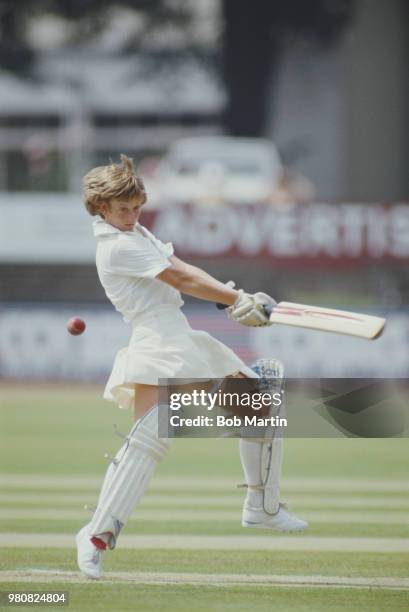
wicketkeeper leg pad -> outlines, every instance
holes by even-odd
[[[123,445],[108,468],[99,498],[97,508],[89,525],[89,532],[93,537],[106,533],[112,534],[108,544],[111,549],[115,547],[117,538],[121,529],[127,522],[137,503],[144,493],[150,481],[158,462],[162,460],[169,448],[170,440],[166,438],[158,438],[158,406],[155,406],[138,421],[133,426]]]

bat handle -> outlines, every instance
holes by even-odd
[[[271,307],[267,305],[263,305],[263,308],[267,317],[269,317],[270,316],[272,312],[272,308]],[[216,307],[220,310],[224,310],[229,307],[228,306],[228,305],[220,303],[216,303]]]

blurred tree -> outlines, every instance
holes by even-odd
[[[224,75],[229,98],[225,116],[225,126],[231,134],[246,136],[261,136],[264,130],[267,106],[274,102],[274,85],[283,47],[290,37],[299,35],[323,45],[329,45],[335,43],[342,32],[350,22],[354,13],[355,0],[254,0],[250,3],[246,0],[222,0],[224,24],[224,34],[222,42],[222,52]]]
[[[69,46],[87,46],[105,31],[109,30],[114,11],[120,9],[128,9],[140,16],[142,27],[135,31],[133,36],[127,36],[125,41],[118,39],[117,49],[125,53],[148,48],[152,50],[151,37],[155,37],[156,41],[168,30],[176,31],[182,42],[181,47],[186,46],[194,53],[195,47],[193,25],[195,14],[191,4],[183,0],[110,0],[0,0],[0,67],[24,78],[40,79],[35,69],[35,62],[37,51],[30,44],[29,26],[38,17],[54,15],[74,24],[76,28],[70,28]],[[156,53],[156,61],[146,66],[147,71],[178,60],[177,55],[165,51]]]
[[[2,0],[0,3],[0,65],[8,70],[29,77],[32,63],[33,54],[25,38],[25,27],[24,18],[19,9],[19,4],[10,0]]]
[[[270,107],[275,88],[269,88],[279,65],[282,47],[289,36],[301,35],[325,44],[333,43],[351,20],[355,0],[254,0],[250,3],[246,0],[220,0],[224,25],[221,40],[221,57],[223,72],[228,94],[228,102],[225,114],[225,128],[234,135],[257,136],[263,134],[268,99]],[[75,22],[76,26],[73,43],[85,42],[92,36],[103,31],[109,21],[109,11],[119,7],[131,9],[138,12],[143,18],[143,27],[123,45],[123,51],[149,47],[150,38],[153,33],[163,32],[167,27],[176,30],[183,39],[183,47],[194,53],[195,47],[193,22],[196,14],[192,2],[184,0],[80,0],[0,0],[0,66],[25,76],[31,76],[34,53],[28,42],[27,24],[33,17],[46,13],[55,14]],[[160,61],[166,61],[172,54],[165,53],[157,55]]]

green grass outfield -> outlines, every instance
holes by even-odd
[[[167,458],[160,466],[150,488],[120,539],[121,545],[105,558],[106,579],[97,583],[80,578],[76,570],[73,536],[90,514],[83,505],[93,505],[107,464],[103,453],[114,454],[121,442],[113,432],[113,424],[126,433],[131,426],[130,415],[101,400],[101,388],[2,384],[0,392],[0,591],[64,590],[70,593],[69,611],[174,610],[204,611],[293,610],[320,612],[326,610],[376,611],[409,609],[409,441],[405,439],[294,439],[286,441],[282,496],[293,512],[310,520],[311,529],[300,535],[241,529],[240,518],[243,491],[235,487],[243,479],[238,455],[237,440],[176,440]],[[34,606],[39,610],[62,609]]]

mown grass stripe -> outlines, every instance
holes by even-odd
[[[268,575],[254,574],[212,574],[176,572],[108,572],[104,575],[103,582],[130,582],[136,584],[202,585],[207,584],[218,586],[230,585],[235,586],[286,586],[332,588],[336,587],[351,588],[392,589],[409,590],[409,578],[377,577],[371,578],[335,576]],[[0,582],[26,582],[31,583],[42,582],[51,583],[55,582],[72,583],[82,583],[88,581],[76,572],[50,570],[33,569],[22,571],[0,571]]]
[[[350,497],[346,495],[338,498],[325,495],[283,495],[283,499],[290,504],[312,508],[341,509],[353,508],[367,509],[374,508],[379,510],[386,509],[409,510],[409,499],[401,496],[389,496],[389,495],[373,497]],[[187,494],[175,497],[164,494],[157,494],[148,492],[141,502],[143,506],[152,505],[177,507],[186,505],[191,507],[212,506],[217,508],[228,507],[234,507],[243,500],[243,493],[239,492],[229,495],[221,495],[217,497],[202,495],[191,496]],[[96,502],[97,495],[90,493],[62,495],[59,491],[48,495],[42,495],[39,499],[38,495],[21,492],[10,494],[0,494],[0,503],[21,505],[28,504],[41,506],[48,504],[59,507],[64,506],[82,505],[86,504],[91,505]]]
[[[154,480],[148,491],[148,495],[165,495],[170,498],[175,498],[179,496],[184,496],[188,490],[193,499],[205,495],[210,498],[218,499],[222,495],[227,495],[235,497],[239,497],[243,495],[243,488],[235,485],[227,488],[222,491],[203,488],[204,489],[191,489],[187,487],[169,489],[157,487]],[[40,498],[52,495],[60,497],[66,497],[84,495],[98,496],[99,488],[80,489],[82,488],[63,489],[41,488],[21,486],[15,487],[8,486],[2,487],[0,495],[30,495]],[[395,492],[376,490],[378,491],[354,491],[345,491],[331,492],[331,498],[337,499],[350,498],[361,498],[376,499],[382,493],[387,497],[392,499],[397,497],[403,499],[409,504],[409,493]],[[292,491],[283,485],[282,490],[283,496],[294,495],[305,495],[317,497],[328,496],[329,490],[324,490]]]
[[[262,535],[267,538],[275,539],[280,533],[269,529],[245,529],[241,526],[240,515],[234,520],[196,520],[193,513],[191,519],[182,521],[166,520],[153,522],[140,519],[136,515],[135,520],[128,522],[124,535],[160,536],[165,539],[168,535],[177,536],[195,536],[210,537],[237,536],[246,539],[255,535]],[[314,537],[364,538],[409,538],[409,526],[401,525],[380,523],[368,524],[310,522],[310,526],[303,536]],[[0,532],[4,534],[11,533],[52,534],[57,537],[61,534],[69,534],[74,535],[90,518],[84,517],[73,520],[45,519],[13,519],[0,521]],[[285,534],[289,538],[294,538],[295,534]]]
[[[121,548],[197,550],[201,549],[224,550],[298,550],[302,551],[315,550],[325,551],[374,552],[386,553],[391,552],[409,552],[409,538],[370,538],[366,537],[358,538],[296,536],[292,537],[280,536],[269,537],[261,536],[191,536],[166,534],[168,535],[122,535],[121,540]],[[72,548],[74,543],[73,535],[63,534],[52,534],[9,533],[0,535],[0,546],[29,547]]]
[[[285,477],[285,490],[294,492],[322,490],[334,492],[346,491],[353,492],[375,491],[400,494],[409,493],[409,479],[353,479],[345,478]],[[65,475],[53,476],[42,474],[0,474],[0,487],[32,487],[56,489],[81,489],[100,488],[104,474],[84,476],[69,476]],[[187,488],[201,491],[206,489],[214,491],[234,487],[236,483],[234,478],[178,477],[165,477],[157,476],[155,481],[154,487],[163,490],[172,490],[176,488]]]
[[[374,512],[370,515],[359,512],[347,512],[335,510],[323,511],[310,511],[303,511],[303,516],[306,520],[323,523],[345,524],[382,524],[409,525],[409,514],[405,512]],[[160,509],[156,508],[152,510],[145,510],[137,509],[130,520],[150,522],[159,522],[171,520],[177,522],[191,521],[193,519],[203,521],[227,521],[240,519],[241,513],[241,507],[233,511],[228,511],[216,509],[199,510],[181,509]],[[12,507],[7,509],[0,509],[0,519],[11,520],[25,519],[76,520],[84,520],[90,513],[85,509],[73,509],[37,508],[33,509]]]

